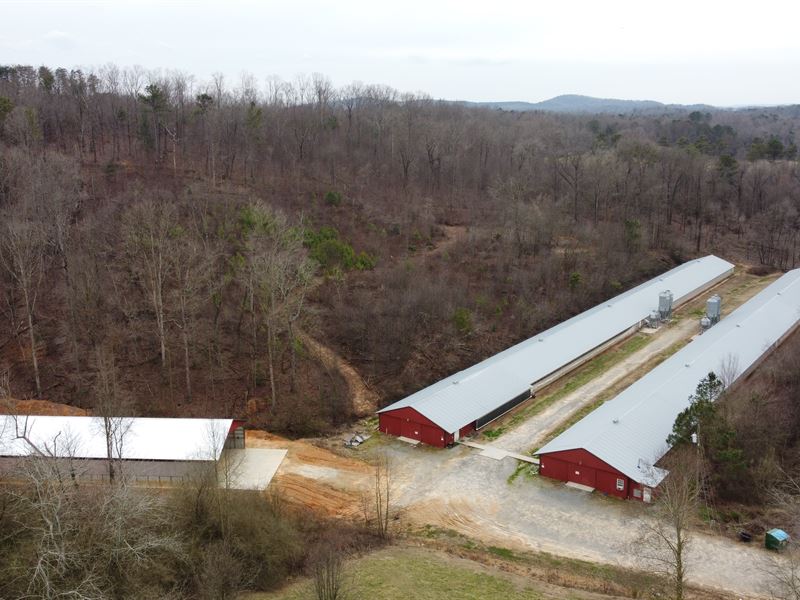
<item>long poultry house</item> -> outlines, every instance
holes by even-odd
[[[378,411],[380,432],[413,439],[434,446],[445,447],[454,443],[461,437],[481,428],[531,397],[535,391],[573,369],[642,326],[659,303],[659,295],[668,290],[676,307],[718,283],[732,274],[734,265],[715,256],[711,255],[682,264],[671,270],[473,366],[450,376]]]

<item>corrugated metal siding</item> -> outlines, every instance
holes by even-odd
[[[662,470],[651,468],[669,449],[666,442],[677,415],[689,405],[689,396],[695,392],[697,384],[712,371],[718,372],[730,356],[738,362],[739,377],[748,372],[773,348],[800,324],[800,268],[786,274],[617,396],[594,411],[538,451],[539,455],[573,449],[583,448],[639,483],[654,486],[666,475]]]
[[[625,475],[583,449],[576,449],[546,454],[540,457],[540,474],[561,481],[571,481],[592,487],[603,493],[621,498],[628,498],[633,488],[630,479]],[[617,479],[622,479],[623,487],[622,491],[617,489]]]
[[[503,404],[527,391],[532,384],[563,368],[609,340],[628,330],[646,318],[658,305],[658,293],[669,288],[673,293],[677,304],[732,272],[734,265],[714,256],[708,256],[684,264],[599,305],[463,371],[455,374],[379,411],[384,412],[404,407],[412,407],[448,432],[453,432],[499,408]]]
[[[205,473],[210,461],[137,460],[126,460],[123,465],[116,467],[117,475],[122,474],[128,480],[143,482],[177,483],[188,478],[195,478]],[[72,478],[98,481],[108,479],[108,464],[107,459],[92,459],[80,458],[76,459],[60,458],[57,466],[65,478]],[[25,457],[0,457],[0,477],[15,476]]]
[[[443,447],[453,443],[453,435],[444,431],[434,423],[410,407],[403,407],[394,411],[379,414],[379,430],[384,433],[415,439],[432,446]]]

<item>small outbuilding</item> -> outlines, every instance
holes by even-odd
[[[789,536],[785,531],[775,528],[766,532],[765,537],[765,548],[778,551],[783,549],[789,544]]]

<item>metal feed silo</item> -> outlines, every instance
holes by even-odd
[[[706,315],[713,325],[720,321],[721,313],[721,297],[716,294],[707,299],[706,311]]]
[[[670,318],[672,310],[673,298],[673,293],[669,290],[665,290],[659,294],[659,307],[658,309],[662,320],[666,320]]]

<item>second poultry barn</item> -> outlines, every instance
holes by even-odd
[[[728,385],[747,375],[800,324],[800,268],[786,274],[615,397],[601,406],[537,451],[540,461],[540,474],[562,481],[575,483],[618,497],[650,501],[653,491],[668,473],[654,465],[670,450],[667,441],[678,413],[687,408],[699,382],[713,372],[719,374],[724,368]]]
[[[443,447],[453,444],[463,436],[483,427],[529,398],[537,390],[577,367],[642,326],[659,305],[659,300],[667,290],[675,307],[703,292],[733,273],[733,264],[714,256],[707,256],[686,263],[667,272],[473,366],[444,379],[378,411],[380,432],[417,440],[429,445]]]

